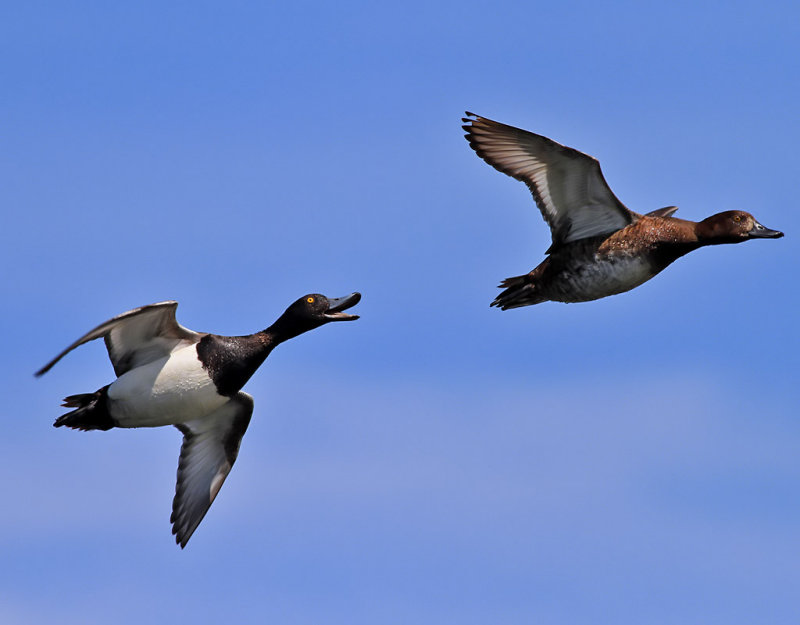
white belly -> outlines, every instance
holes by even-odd
[[[215,385],[198,359],[195,346],[191,345],[175,352],[168,357],[128,371],[116,380],[108,389],[109,406],[111,415],[121,427],[151,427],[182,423],[206,415],[223,404],[229,399],[218,394]]]

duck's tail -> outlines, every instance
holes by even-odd
[[[537,304],[548,300],[548,298],[540,294],[530,273],[527,274],[508,278],[502,281],[498,288],[504,288],[505,290],[497,296],[491,305],[504,310]]]
[[[56,419],[53,425],[57,427],[64,426],[80,430],[107,430],[113,428],[115,424],[107,409],[107,393],[108,385],[93,393],[70,395],[63,400],[62,406],[76,409]]]

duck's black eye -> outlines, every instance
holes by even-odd
[[[314,303],[315,299],[312,297],[307,297],[306,300],[309,303]]]

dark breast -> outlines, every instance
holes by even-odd
[[[229,397],[237,394],[266,358],[270,350],[257,336],[233,337],[226,337],[215,335],[206,335],[197,345],[198,357],[211,378],[220,394]]]
[[[635,223],[615,233],[600,244],[597,251],[599,256],[612,257],[636,256],[647,260],[655,273],[660,272],[678,258],[699,247],[694,230],[694,222],[669,217],[667,218],[643,216]]]

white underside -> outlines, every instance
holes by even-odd
[[[109,407],[111,415],[120,427],[152,427],[182,423],[204,416],[226,403],[229,399],[218,394],[215,386],[198,358],[195,344],[173,352],[170,356],[131,370],[119,377],[108,389]]]

